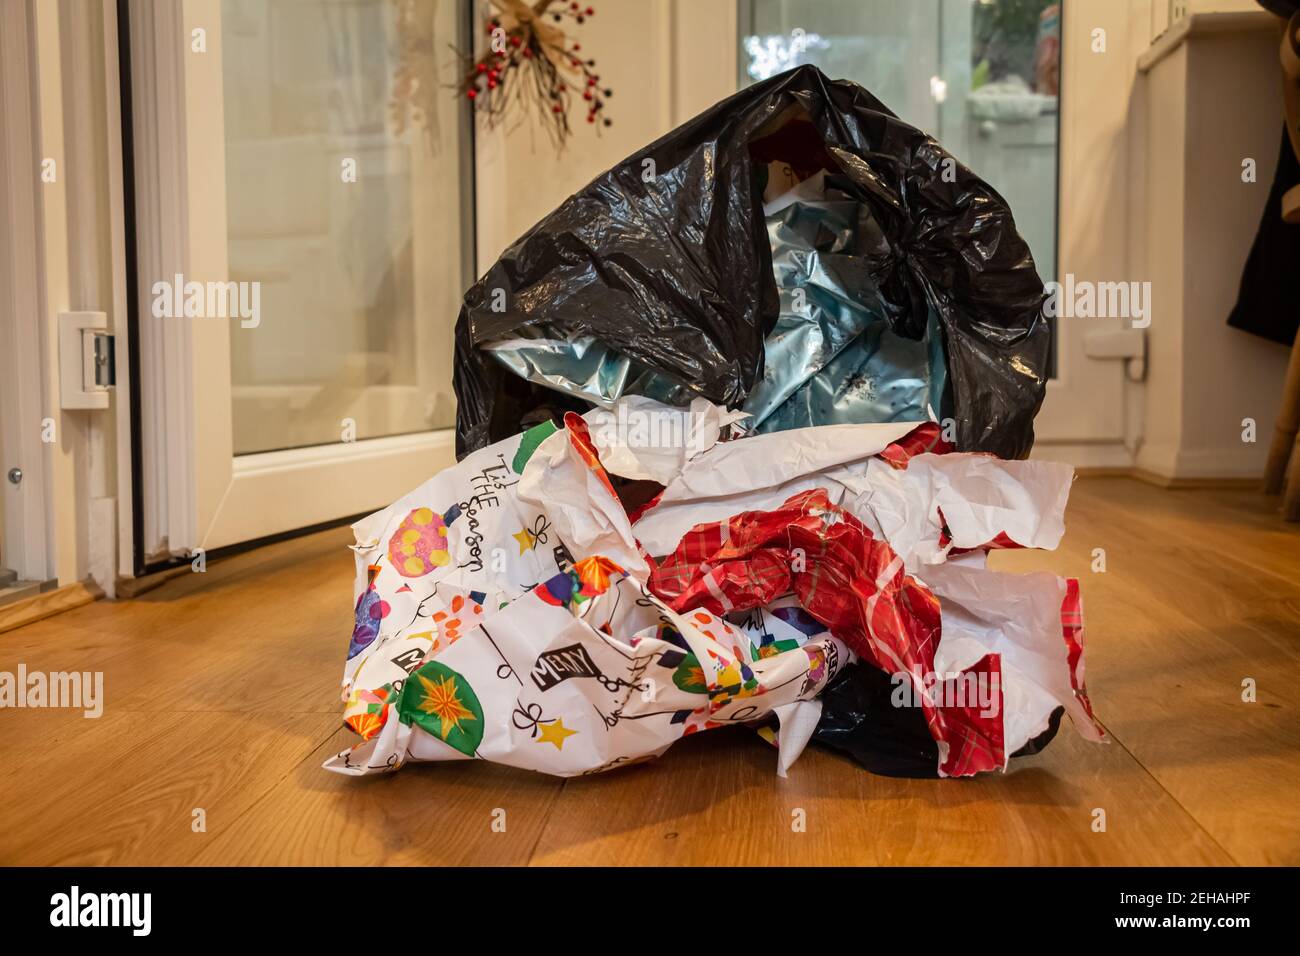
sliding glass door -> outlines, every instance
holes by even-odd
[[[451,386],[452,333],[462,292],[472,278],[472,133],[468,105],[447,93],[458,69],[452,47],[467,44],[469,4],[448,0],[129,0],[133,84],[138,285],[143,552],[146,564],[328,521],[385,505],[451,460],[454,402]]]
[[[1127,131],[1137,56],[1146,46],[1145,13],[1123,0],[738,0],[741,83],[752,83],[802,63],[813,63],[831,78],[852,80],[870,91],[901,118],[934,136],[946,149],[1005,196],[1045,283],[1072,275],[1092,280],[1123,279],[1129,189]],[[1055,326],[1053,375],[1036,429],[1040,445],[1056,444],[1055,455],[1102,467],[1122,467],[1132,462],[1131,452],[1124,444],[1124,365],[1093,341],[1119,328],[1120,319],[1060,320]]]

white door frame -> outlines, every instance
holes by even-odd
[[[45,305],[43,251],[44,238],[39,125],[39,75],[36,54],[36,13],[27,0],[0,4],[0,481],[4,502],[3,564],[26,580],[44,582],[56,576],[49,530],[49,444],[41,440],[47,416],[42,334]],[[6,475],[15,466],[24,472],[20,485],[13,485]]]
[[[130,0],[138,260],[141,432],[145,556],[151,563],[286,532],[381,508],[454,461],[454,432],[450,429],[235,457],[233,446],[229,320],[154,318],[151,307],[153,283],[179,275],[196,282],[228,281],[220,0],[183,0],[177,4]],[[202,30],[206,49],[197,53],[190,42]]]
[[[121,43],[126,41],[118,35],[117,0],[102,0],[105,85],[106,137],[109,243],[112,283],[111,291],[112,325],[115,336],[116,394],[113,401],[116,459],[113,465],[116,479],[117,577],[129,578],[135,575],[135,476],[132,464],[136,437],[131,431],[134,382],[131,375],[132,353],[127,267],[131,260],[126,244],[126,177],[123,132],[122,78],[120,68]]]
[[[1151,0],[1066,0],[1063,7],[1058,196],[1058,282],[1071,273],[1080,281],[1128,281],[1143,278],[1130,272],[1133,265],[1127,211],[1141,189],[1130,174],[1130,105],[1137,74],[1136,59],[1148,46],[1151,34]],[[1139,438],[1133,408],[1143,394],[1142,384],[1126,380],[1125,360],[1088,357],[1088,336],[1119,331],[1130,325],[1124,318],[1057,318],[1056,377],[1049,381],[1043,407],[1035,422],[1035,456],[1067,461],[1084,468],[1131,469]],[[1093,52],[1093,30],[1105,30],[1106,52]]]
[[[108,412],[61,405],[59,314],[70,311],[106,312],[113,330],[125,313],[105,277],[120,285],[120,263],[105,261],[110,245],[100,203],[104,184],[112,182],[121,159],[104,139],[99,111],[108,108],[108,134],[112,136],[117,87],[115,50],[110,53],[112,23],[114,0],[87,0],[83,3],[18,0],[0,5],[2,55],[0,157],[0,220],[0,426],[7,459],[23,468],[25,478],[17,489],[4,480],[7,518],[5,550],[25,578],[65,585],[90,577],[111,596],[119,567],[115,535],[114,449],[129,457],[129,430],[115,436]],[[118,349],[118,399],[125,384],[125,349]],[[120,231],[120,221],[106,225]]]

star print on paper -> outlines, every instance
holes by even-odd
[[[366,711],[349,716],[345,718],[345,724],[364,739],[369,740],[381,731],[388,716],[388,710],[384,709],[374,713]]]
[[[565,728],[561,718],[556,718],[553,722],[546,724],[538,724],[539,735],[536,741],[538,743],[548,742],[553,744],[557,750],[562,750],[566,738],[578,732]]]
[[[482,707],[475,693],[463,676],[435,660],[424,663],[404,685],[396,708],[403,724],[413,724],[464,754],[473,756],[482,740],[484,732]]]
[[[524,554],[526,551],[534,549],[538,540],[531,530],[525,527],[518,532],[512,535],[519,543],[519,551],[520,555]]]
[[[461,719],[476,720],[472,711],[465,707],[458,697],[458,689],[454,679],[448,678],[441,681],[432,681],[418,673],[417,678],[423,686],[425,695],[419,706],[420,711],[438,716],[441,723],[441,736],[445,741],[450,731],[460,729]]]

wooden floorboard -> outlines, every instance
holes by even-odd
[[[966,780],[900,780],[871,776],[837,755],[810,748],[784,781],[775,777],[774,753],[754,735],[732,730],[694,737],[669,751],[659,762],[600,779],[568,780],[533,857],[534,864],[603,865],[634,863],[653,865],[719,864],[780,865],[1025,865],[1230,864],[1232,859],[1119,747],[1090,747],[1077,738],[1061,736],[1044,754],[1017,762],[1012,773]],[[1105,810],[1106,832],[1093,832],[1093,810]]]
[[[1046,753],[1014,762],[1012,773],[969,780],[895,780],[871,776],[838,755],[810,748],[785,780],[776,776],[774,752],[743,728],[684,739],[657,762],[597,777],[564,781],[477,762],[409,766],[394,776],[354,779],[325,772],[319,763],[353,739],[339,724],[339,682],[350,623],[352,560],[345,528],[214,561],[203,574],[184,574],[130,601],[101,601],[0,635],[0,669],[103,671],[107,706],[98,720],[56,710],[0,710],[7,780],[0,792],[0,863],[55,864],[751,864],[1096,864],[1300,863],[1300,529],[1277,519],[1274,501],[1243,491],[1167,491],[1128,479],[1095,477],[1077,481],[1059,553],[999,552],[994,566],[1018,572],[1046,568],[1082,578],[1087,618],[1088,680],[1096,710],[1115,740],[1108,746],[1088,746],[1066,726]],[[1256,681],[1257,701],[1240,699],[1245,678]],[[1093,572],[1094,548],[1105,549],[1106,572]],[[205,832],[193,828],[196,808],[205,812]],[[1105,832],[1093,830],[1098,809],[1105,811]]]
[[[75,582],[50,591],[39,593],[8,603],[0,604],[0,633],[88,604],[104,596],[104,592],[91,582]],[[35,588],[39,586],[31,583],[29,587]]]
[[[6,782],[7,796],[0,800],[0,818],[6,822],[0,837],[0,862],[37,865],[181,865],[193,862],[217,835],[238,827],[242,815],[268,795],[314,745],[331,734],[336,721],[327,715],[260,712],[156,713],[110,711],[87,731],[69,731],[67,740],[32,752]]]
[[[394,775],[363,778],[346,777],[320,769],[325,758],[356,741],[351,732],[341,729],[305,759],[245,817],[215,836],[194,863],[217,865],[417,865],[438,867],[527,864],[565,781],[483,762],[411,765]]]
[[[1071,499],[1065,544],[1055,555],[1011,551],[996,556],[995,564],[1006,570],[1058,569],[1081,577],[1087,625],[1088,680],[1099,715],[1136,760],[1240,864],[1300,863],[1300,801],[1283,797],[1300,791],[1300,528],[1280,521],[1266,498],[1241,491],[1167,491],[1129,480],[1111,478],[1078,481]],[[1256,681],[1257,701],[1242,701],[1244,679]],[[1105,573],[1092,572],[1095,547],[1105,550]]]

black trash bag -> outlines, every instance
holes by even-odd
[[[931,735],[922,708],[894,706],[893,697],[895,685],[891,675],[864,663],[853,663],[842,669],[820,695],[822,713],[812,739],[815,743],[847,755],[871,773],[882,776],[920,779],[938,777],[938,745]],[[1056,736],[1065,709],[1057,706],[1050,715],[1047,728],[1009,756],[1013,759],[1041,753]]]
[[[467,293],[456,327],[457,448],[459,456],[518,432],[522,417],[544,405],[554,412],[588,407],[584,402],[517,378],[478,346],[541,331],[569,340],[589,336],[642,367],[718,404],[736,408],[763,373],[764,341],[780,309],[761,201],[770,163],[785,163],[802,179],[822,169],[832,172],[873,221],[858,231],[879,236],[868,259],[863,288],[852,292],[883,307],[893,332],[918,340],[924,335],[930,306],[939,312],[949,378],[941,416],[956,419],[958,448],[1013,458],[1027,457],[1033,442],[1032,421],[1044,398],[1050,345],[1043,284],[1004,199],[927,135],[900,120],[869,93],[850,81],[830,81],[814,66],[800,66],[726,99],[596,178],[508,248]]]
[[[822,713],[812,739],[815,743],[847,754],[871,773],[887,777],[938,778],[938,746],[930,732],[922,709],[917,707],[895,707],[891,699],[894,687],[891,675],[867,664],[853,663],[843,668],[820,694]]]

